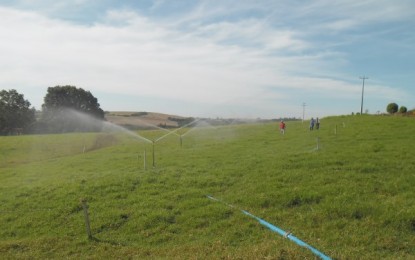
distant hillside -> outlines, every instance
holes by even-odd
[[[105,113],[105,117],[107,121],[130,129],[154,129],[159,127],[166,128],[171,128],[178,127],[194,120],[190,117],[185,117],[174,115],[165,114],[152,112],[137,112],[115,111]]]
[[[223,118],[200,118],[186,117],[175,115],[152,112],[110,111],[112,112],[106,112],[105,119],[109,122],[133,130],[146,129],[167,128],[174,128],[183,126],[190,123],[195,120],[201,120],[207,124],[216,126],[221,125],[241,124],[250,123],[261,123],[274,122],[282,120],[287,121],[297,121],[301,119],[291,118],[267,119],[255,118],[257,119]]]

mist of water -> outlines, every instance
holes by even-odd
[[[184,129],[198,122],[201,119],[197,119],[187,124],[182,126],[182,127],[176,129],[167,134],[166,134],[155,140],[155,142],[159,141],[172,134],[174,134],[178,136],[182,136],[181,135],[176,133],[183,129]]]
[[[121,133],[140,141],[142,141],[153,144],[158,142],[171,135],[176,135],[181,139],[187,135],[194,132],[198,130],[219,129],[216,127],[206,121],[202,119],[196,119],[191,122],[173,130],[169,130],[155,125],[147,122],[141,121],[148,126],[165,131],[167,133],[153,140],[148,139],[137,133],[115,124],[95,118],[84,113],[72,109],[68,109],[64,112],[71,117],[74,118],[82,124],[84,125],[88,125],[95,128],[100,129],[101,132],[110,133]]]
[[[152,141],[144,137],[137,133],[115,124],[95,118],[84,113],[71,109],[67,109],[63,112],[67,115],[72,118],[74,118],[80,123],[84,125],[88,125],[94,127],[98,129],[101,129],[101,132],[110,133],[120,133],[125,134],[137,140],[143,141],[145,142],[152,143]]]
[[[201,121],[196,122],[194,127],[189,128],[188,131],[187,131],[180,136],[183,137],[197,130],[215,129],[216,131],[217,127],[215,127],[203,120],[199,120]]]

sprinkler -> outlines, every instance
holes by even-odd
[[[153,169],[155,166],[155,142],[153,139],[152,145],[153,151],[152,149],[153,157],[153,162],[152,160]]]

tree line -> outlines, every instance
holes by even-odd
[[[96,123],[104,120],[104,111],[101,109],[97,99],[89,91],[69,85],[61,86],[49,87],[40,112],[38,112],[32,107],[30,102],[24,98],[24,95],[19,93],[13,89],[8,91],[4,90],[0,90],[0,135],[10,135],[36,133],[56,133],[77,132],[100,131],[101,125]],[[399,107],[396,103],[391,103],[386,106],[386,111],[391,114],[398,113],[406,113],[408,109],[404,106]],[[185,125],[194,119],[192,118],[185,118],[181,119],[172,118],[170,119],[176,121],[181,125]],[[97,119],[94,124],[89,123],[86,117]]]
[[[403,106],[399,107],[399,105],[395,103],[389,103],[386,108],[386,111],[390,114],[394,114],[398,112],[403,114],[408,112],[408,111],[407,107]]]
[[[13,89],[0,91],[0,135],[10,135],[36,133],[60,133],[80,131],[96,131],[100,129],[100,124],[88,124],[84,120],[80,120],[80,112],[84,115],[98,119],[97,122],[104,119],[104,111],[101,109],[97,99],[89,91],[73,86],[61,86],[49,87],[40,112],[36,111],[29,101],[25,99],[23,94],[19,93]]]

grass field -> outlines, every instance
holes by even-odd
[[[278,133],[277,124],[254,124],[195,129],[183,135],[181,145],[178,136],[173,134],[155,143],[154,168],[152,144],[121,133],[94,133],[0,137],[0,256],[4,259],[54,259],[58,258],[81,259],[282,259],[318,259],[312,252],[271,231],[239,210],[245,210],[287,231],[334,259],[415,259],[415,118],[379,116],[340,116],[322,119],[320,130],[309,131],[307,122],[288,122],[285,136]],[[88,239],[81,199],[88,202],[92,239]],[[153,140],[167,133],[161,130],[138,132],[141,136]],[[208,199],[207,195],[220,199],[223,203]]]

